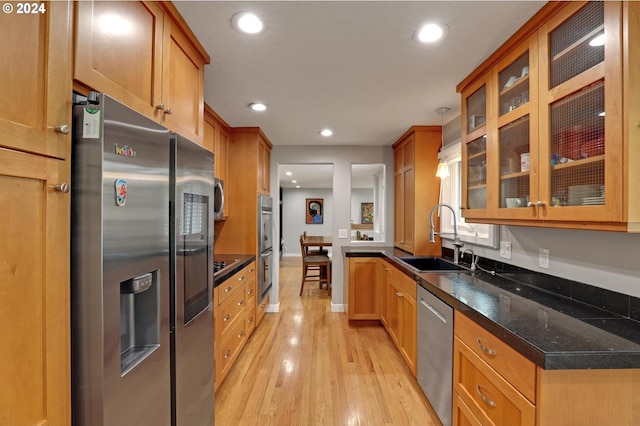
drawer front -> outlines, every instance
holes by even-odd
[[[217,355],[216,358],[216,371],[219,372],[221,378],[225,378],[224,377],[243,347],[247,337],[246,326],[246,322],[243,320],[236,323],[229,331],[228,335],[223,340],[216,350]]]
[[[267,305],[268,307],[270,294],[267,294],[264,299],[263,302],[259,303],[256,307],[256,326],[258,326],[262,320],[266,311],[266,309]]]
[[[410,295],[414,300],[417,298],[417,283],[410,277],[391,265],[388,265],[390,272],[390,277],[394,282],[398,283],[406,295]]]
[[[246,283],[250,277],[255,277],[255,262],[251,263],[216,287],[218,298],[216,303],[220,305],[235,292],[238,288]]]
[[[483,426],[456,392],[454,392],[453,399],[453,426]]]
[[[459,339],[454,337],[454,390],[466,404],[475,417],[483,424],[500,426],[504,425],[515,426],[522,425],[533,426],[535,422],[535,406],[484,361],[468,346]]]
[[[456,336],[470,348],[483,360],[493,368],[532,402],[535,402],[536,372],[536,365],[470,319],[456,311],[454,325]]]
[[[216,330],[219,330],[218,334],[223,340],[226,336],[227,330],[233,325],[235,325],[238,321],[243,322],[239,318],[245,313],[246,305],[246,294],[245,289],[247,288],[243,285],[233,293],[233,295],[228,298],[219,306],[217,322],[215,323]]]

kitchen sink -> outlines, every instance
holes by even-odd
[[[469,271],[469,269],[438,257],[398,257],[397,259],[422,272],[427,271]]]

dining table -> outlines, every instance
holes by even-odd
[[[303,245],[309,247],[321,247],[332,246],[332,236],[311,236],[309,235],[303,238]]]

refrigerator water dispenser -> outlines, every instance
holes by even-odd
[[[125,375],[160,346],[160,311],[159,307],[160,301],[158,280],[159,274],[157,270],[121,282],[120,289],[120,309],[121,375]]]

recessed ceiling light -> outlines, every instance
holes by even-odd
[[[263,28],[263,24],[259,17],[253,13],[247,12],[239,12],[232,17],[232,23],[235,28],[243,32],[250,34],[255,34],[261,32]]]
[[[429,23],[422,26],[419,30],[414,33],[414,39],[422,43],[431,43],[442,39],[445,35],[447,30],[447,26],[433,23]]]
[[[286,171],[285,175],[287,176],[291,176],[292,174],[292,172],[288,171]]]
[[[293,184],[297,183],[297,180],[292,180],[291,183],[295,183]]]
[[[267,105],[262,103],[252,103],[248,105],[252,110],[257,111],[264,111],[267,109]]]
[[[296,185],[296,188],[300,188],[300,185]]]
[[[333,134],[332,130],[328,129],[323,129],[320,133],[322,136],[327,137],[331,136]]]

